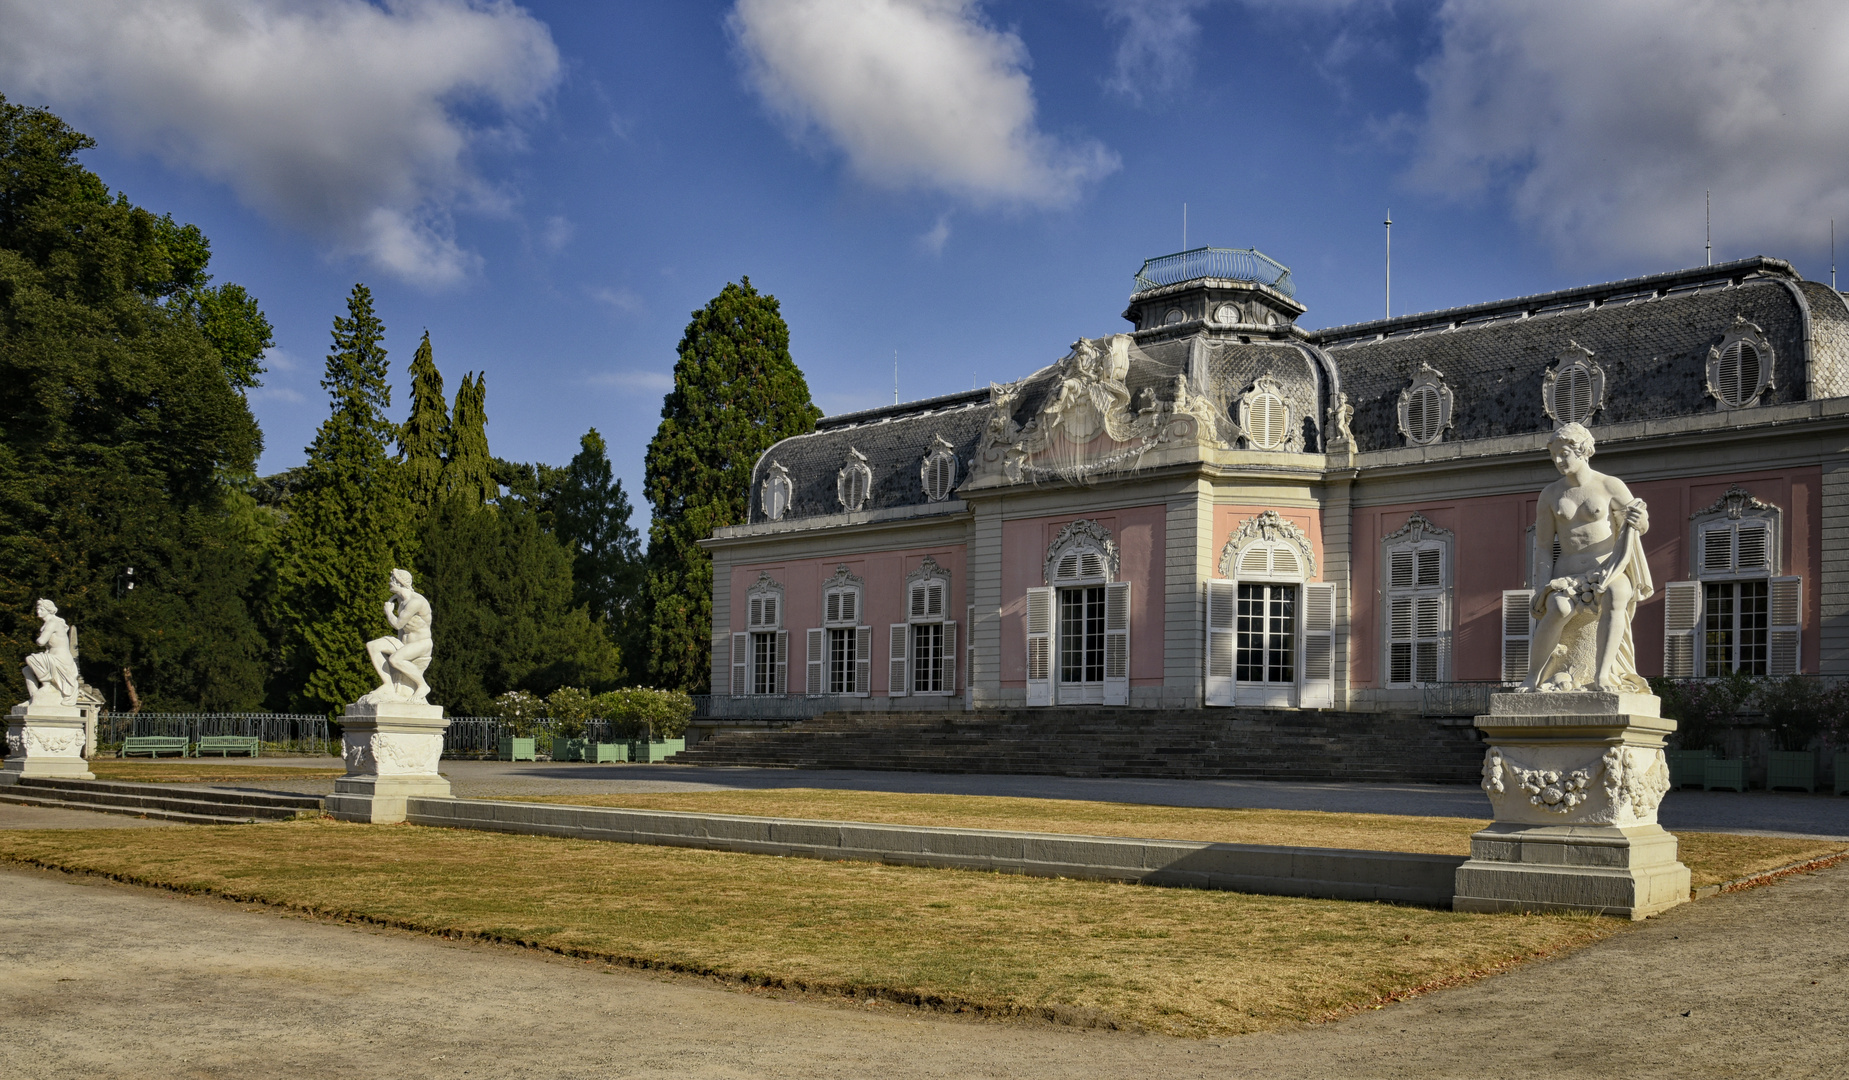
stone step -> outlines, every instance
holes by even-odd
[[[29,777],[0,790],[7,801],[50,805],[178,820],[241,823],[262,820],[289,820],[305,816],[317,816],[321,811],[322,799],[309,795],[171,785]]]
[[[79,793],[95,792],[124,795],[160,796],[172,794],[227,805],[270,807],[306,810],[320,810],[322,798],[316,795],[255,789],[213,787],[185,784],[66,779],[53,777],[23,777],[16,786]]]
[[[242,817],[197,813],[154,807],[135,808],[61,799],[45,794],[23,792],[16,786],[0,788],[0,803],[4,803],[145,818],[191,824],[212,825],[235,825],[255,823],[260,819],[248,816]]]

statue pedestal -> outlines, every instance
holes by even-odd
[[[449,724],[441,706],[404,703],[377,704],[363,703],[348,705],[342,720],[343,755],[348,773],[335,781],[335,792],[324,800],[327,813],[340,820],[374,823],[404,822],[408,797],[451,797],[449,782],[438,773],[444,731]]]
[[[1657,824],[1657,809],[1670,784],[1662,743],[1677,723],[1660,717],[1658,699],[1652,695],[1579,692],[1493,694],[1490,713],[1474,721],[1488,739],[1482,782],[1494,808],[1494,823],[1472,837],[1471,858],[1456,870],[1454,910],[1478,912],[1572,910],[1641,919],[1689,900],[1690,871],[1677,860],[1677,840]]]
[[[0,785],[13,785],[23,778],[42,777],[94,780],[83,755],[86,745],[86,724],[81,710],[75,706],[41,705],[22,703],[11,708],[6,733],[7,760],[0,770]]]

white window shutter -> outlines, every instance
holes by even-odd
[[[765,625],[764,614],[764,598],[760,596],[754,596],[749,599],[748,608],[748,627],[755,628]]]
[[[778,695],[788,694],[787,676],[788,660],[788,631],[776,631],[775,647],[773,692]]]
[[[1204,694],[1204,704],[1211,706],[1232,706],[1235,698],[1236,584],[1232,580],[1214,579],[1207,582],[1207,629]]]
[[[1409,589],[1414,587],[1417,581],[1416,568],[1417,563],[1415,552],[1410,549],[1395,549],[1390,554],[1389,587],[1395,589]]]
[[[1769,583],[1768,674],[1775,676],[1796,674],[1800,671],[1802,660],[1800,651],[1802,578],[1794,576],[1772,578]],[[1742,530],[1742,547],[1747,533]]]
[[[914,620],[921,620],[926,616],[927,604],[927,586],[921,583],[913,586],[910,592],[909,604],[910,618]]]
[[[1050,706],[1052,702],[1052,687],[1051,670],[1053,651],[1053,626],[1054,589],[1046,586],[1027,589],[1025,621],[1026,637],[1026,705],[1031,706]]]
[[[1334,703],[1333,634],[1335,621],[1336,585],[1332,583],[1310,583],[1305,586],[1304,628],[1302,637],[1304,650],[1302,691],[1299,704],[1305,708],[1332,708]]]
[[[944,592],[945,588],[943,582],[933,582],[926,588],[926,604],[925,617],[929,619],[942,618],[945,614]]]
[[[907,696],[910,685],[908,655],[908,623],[896,623],[889,626],[889,697]]]
[[[856,626],[856,643],[853,693],[859,696],[869,696],[871,686],[871,626]]]
[[[731,691],[734,696],[741,696],[750,693],[750,635],[746,633],[734,633],[731,637],[731,660],[732,680]]]
[[[1105,585],[1105,615],[1103,705],[1127,705],[1129,696],[1130,582],[1113,582]]]
[[[958,655],[956,647],[957,623],[950,621],[943,623],[942,655],[941,659],[942,671],[941,683],[943,692],[948,695],[955,695],[958,660]]]
[[[1415,614],[1415,601],[1411,596],[1392,597],[1389,608],[1389,659],[1388,684],[1409,685],[1413,680],[1413,641]]]
[[[1417,598],[1415,631],[1419,640],[1416,655],[1414,681],[1422,685],[1442,682],[1441,658],[1443,634],[1442,617],[1442,598],[1437,595],[1424,595]]]
[[[971,632],[966,636],[964,678],[966,705],[973,706],[973,692],[975,657],[974,634],[975,608],[973,604],[967,606],[965,625]]]
[[[1692,678],[1698,676],[1696,639],[1702,616],[1702,584],[1698,581],[1669,582],[1664,586],[1665,602],[1665,647],[1663,669],[1666,678]]]
[[[1443,585],[1442,566],[1443,549],[1436,546],[1420,548],[1417,553],[1417,583],[1419,588],[1437,588]]]
[[[843,594],[839,591],[830,591],[826,597],[824,623],[828,625],[833,625],[841,620],[841,602]]]
[[[1736,568],[1741,571],[1770,569],[1769,531],[1765,522],[1743,522],[1736,529]]]
[[[840,595],[840,607],[839,618],[841,622],[851,625],[856,624],[858,619],[858,603],[859,593],[854,590],[845,590]]]
[[[1530,649],[1533,628],[1532,607],[1534,590],[1503,590],[1502,597],[1502,681],[1506,686],[1523,682],[1528,676],[1531,658]]]
[[[1723,523],[1707,527],[1702,531],[1701,564],[1703,572],[1723,573],[1734,569],[1733,550],[1734,529],[1732,525]]]
[[[810,696],[819,696],[824,693],[825,685],[824,681],[827,646],[827,631],[820,628],[812,628],[807,631],[806,680],[806,693]]]

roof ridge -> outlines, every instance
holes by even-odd
[[[824,417],[816,422],[816,431],[834,429],[925,412],[953,405],[987,401],[990,393],[989,388],[980,388],[901,403]]]

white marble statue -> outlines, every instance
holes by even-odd
[[[28,705],[75,707],[82,684],[76,666],[76,630],[57,615],[57,606],[49,599],[39,599],[36,610],[43,622],[37,641],[46,651],[29,655],[22,670],[28,690]]]
[[[1636,607],[1652,595],[1654,588],[1640,540],[1650,525],[1645,502],[1632,496],[1624,482],[1590,468],[1595,441],[1580,423],[1558,426],[1549,445],[1550,456],[1562,477],[1543,490],[1539,499],[1531,565],[1537,568],[1536,580],[1546,583],[1536,590],[1532,613],[1539,622],[1532,639],[1529,675],[1516,692],[1576,690],[1650,694],[1647,682],[1637,674],[1632,628]],[[1555,537],[1561,542],[1558,561],[1551,558]]]
[[[369,657],[382,684],[360,700],[365,703],[386,704],[398,702],[427,703],[430,688],[424,677],[432,656],[432,613],[428,600],[412,588],[412,575],[404,569],[393,569],[389,585],[396,601],[384,603],[385,619],[398,634],[371,640],[366,645]]]

